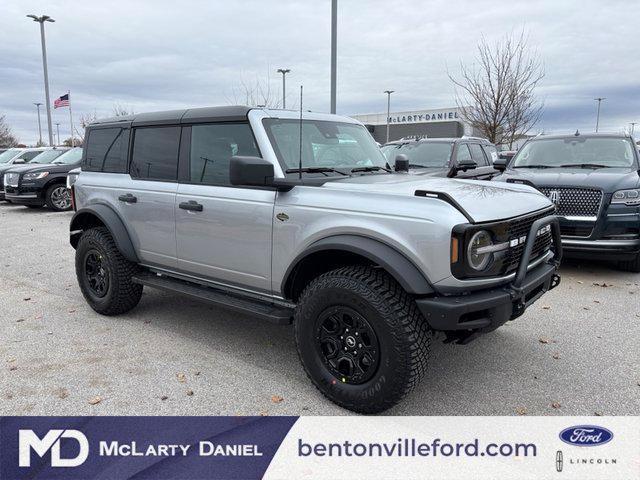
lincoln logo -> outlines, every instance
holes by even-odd
[[[552,202],[557,205],[559,204],[560,198],[560,192],[556,190],[551,190],[548,197],[550,200]]]
[[[563,468],[563,452],[560,450],[558,450],[556,454],[556,469],[558,472],[562,472]]]

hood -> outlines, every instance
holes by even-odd
[[[72,164],[29,164],[17,166],[16,167],[5,170],[14,173],[23,173],[28,171],[30,172],[47,171],[51,173],[65,173],[74,168],[77,168],[80,162]]]
[[[637,188],[640,184],[640,176],[636,170],[628,168],[609,168],[593,169],[571,168],[552,168],[550,169],[508,169],[497,179],[503,181],[509,179],[526,181],[538,187],[546,186],[565,187],[592,187],[601,189],[606,193],[612,193],[617,190],[624,189]]]
[[[408,196],[414,197],[417,190],[445,194],[452,198],[466,213],[475,223],[506,219],[530,213],[553,205],[545,196],[533,188],[525,185],[498,183],[475,180],[464,180],[400,174],[383,174],[381,175],[366,175],[348,178],[325,183],[321,188],[332,189],[350,190],[360,192],[370,192],[374,194]]]

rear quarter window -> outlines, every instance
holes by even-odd
[[[113,173],[126,173],[127,169],[127,155],[129,140],[129,130],[120,128],[104,128],[102,129],[91,129],[88,133],[88,138],[86,142],[86,154],[82,163],[82,170]]]

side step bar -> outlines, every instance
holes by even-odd
[[[255,316],[280,325],[292,324],[293,309],[268,303],[253,299],[241,297],[208,287],[163,275],[159,276],[153,273],[141,273],[132,277],[132,282],[153,288],[181,294],[215,304],[221,307]]]

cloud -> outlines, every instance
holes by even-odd
[[[279,96],[281,77],[274,71],[282,66],[293,70],[287,77],[289,106],[296,102],[299,84],[305,87],[304,109],[329,110],[330,1],[248,0],[237,2],[216,0],[75,2],[67,1],[4,0],[0,26],[0,114],[5,114],[17,135],[27,144],[37,141],[37,121],[33,102],[44,102],[41,55],[38,25],[25,17],[27,13],[48,14],[57,21],[46,25],[51,93],[51,100],[71,89],[74,116],[95,111],[100,116],[110,115],[115,102],[142,111],[230,103],[240,82],[270,77],[272,90]],[[602,106],[601,127],[620,130],[630,121],[640,120],[640,56],[633,54],[640,4],[621,0],[598,1],[512,0],[506,8],[504,2],[483,0],[411,0],[339,0],[338,89],[338,111],[344,114],[380,112],[386,109],[385,89],[393,89],[393,110],[448,107],[454,105],[454,92],[446,72],[456,72],[460,62],[474,63],[475,45],[483,34],[490,42],[524,28],[545,63],[547,74],[538,92],[546,107],[541,127],[549,131],[594,128],[596,96],[608,97]],[[68,135],[68,110],[53,111],[54,122],[60,123],[62,137]]]

